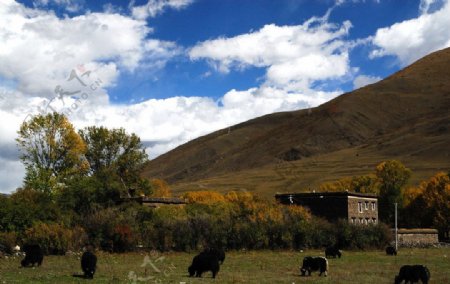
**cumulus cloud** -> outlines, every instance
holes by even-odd
[[[286,88],[289,84],[291,89],[298,91],[309,91],[312,81],[334,79],[344,76],[349,72],[348,51],[348,46],[345,40],[351,26],[350,22],[346,21],[339,25],[328,22],[328,12],[323,18],[313,17],[301,25],[293,26],[278,26],[274,24],[266,25],[257,31],[229,38],[219,38],[199,43],[189,51],[189,55],[192,60],[206,59],[219,71],[226,73],[233,69],[243,69],[251,67],[266,68],[266,84]]]
[[[151,28],[147,27],[145,22],[132,19],[118,14],[98,13],[92,13],[75,17],[58,18],[54,13],[36,9],[29,9],[20,4],[10,0],[0,2],[0,38],[3,42],[0,46],[0,76],[17,81],[17,87],[21,92],[35,95],[52,96],[55,85],[66,78],[71,69],[78,65],[87,63],[96,64],[100,74],[110,72],[108,85],[114,83],[120,69],[133,70],[140,66],[141,61],[151,62],[162,67],[166,61],[180,51],[175,43],[148,39],[148,35],[152,32]]]
[[[147,4],[140,6],[135,6],[131,8],[132,16],[137,19],[144,20],[150,17],[154,17],[161,13],[167,9],[174,9],[179,10],[184,8],[191,4],[194,0],[148,0]]]
[[[422,1],[421,8],[422,14],[417,18],[397,23],[389,27],[378,29],[371,42],[377,47],[371,54],[372,58],[380,57],[388,55],[396,56],[400,61],[402,65],[407,65],[424,56],[434,51],[442,49],[450,46],[450,2],[446,2],[437,10],[432,13],[428,13],[431,4],[438,1]]]
[[[353,82],[354,89],[358,89],[367,85],[375,83],[381,80],[383,78],[375,76],[360,75],[356,77]]]

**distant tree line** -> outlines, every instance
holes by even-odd
[[[364,226],[353,225],[343,220],[333,223],[314,217],[304,208],[296,205],[288,206],[279,204],[274,201],[261,200],[249,193],[243,192],[230,192],[224,195],[212,191],[187,193],[183,198],[190,200],[188,204],[181,206],[173,206],[167,205],[156,208],[146,207],[132,201],[116,206],[93,208],[79,215],[62,209],[55,203],[47,199],[38,202],[28,210],[24,201],[39,200],[45,193],[28,190],[22,190],[15,193],[9,198],[2,200],[7,206],[1,220],[0,244],[10,248],[17,243],[34,242],[40,244],[46,253],[63,254],[69,250],[77,251],[88,242],[105,251],[118,252],[132,251],[139,247],[161,250],[190,251],[212,246],[227,249],[296,249],[321,248],[331,245],[336,245],[343,248],[352,248],[363,249],[384,247],[391,239],[391,234],[387,226],[383,224]],[[33,215],[37,212],[43,212],[43,215]],[[25,216],[27,223],[21,222]],[[23,215],[15,216],[18,211]]]

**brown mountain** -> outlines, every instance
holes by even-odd
[[[270,196],[277,192],[298,191],[315,187],[323,182],[372,172],[379,162],[391,159],[398,159],[413,171],[412,184],[425,179],[439,170],[450,170],[450,47],[424,57],[410,66],[379,82],[340,96],[313,109],[270,114],[210,134],[191,141],[149,162],[143,174],[147,177],[165,179],[177,191],[211,189],[220,191],[237,190],[251,190]]]

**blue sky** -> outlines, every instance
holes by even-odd
[[[336,1],[272,0],[197,0],[180,9],[166,9],[157,16],[146,19],[148,26],[155,30],[148,37],[173,42],[185,49],[194,46],[199,42],[220,37],[229,38],[257,30],[267,24],[294,26],[301,24],[313,16],[323,16],[332,7],[336,5]],[[123,72],[114,87],[107,88],[111,101],[115,103],[132,103],[154,98],[158,99],[176,96],[207,96],[218,99],[232,88],[240,90],[248,89],[258,84],[258,80],[265,75],[264,68],[253,67],[230,73],[213,72],[206,61],[194,61],[182,56],[172,59],[161,69],[139,70],[135,72]],[[346,37],[348,41],[370,37],[381,27],[387,27],[399,22],[419,17],[419,1],[348,1],[334,8],[329,18],[331,23],[341,23],[347,20],[352,23],[352,29]],[[115,10],[126,15],[130,13],[130,3],[126,1],[71,1],[62,3],[79,3],[80,9],[69,12],[63,4],[50,1],[47,5],[35,4],[40,1],[18,1],[29,7],[37,7],[53,10],[59,17],[83,15],[87,12],[104,12],[106,5],[113,5]],[[373,77],[384,77],[398,70],[399,64],[394,56],[369,60],[370,47],[359,46],[350,52],[351,66],[361,68],[360,72]],[[348,80],[326,88],[330,90],[339,89],[343,91],[352,91],[354,82]],[[135,6],[144,5],[149,1],[134,1]],[[210,73],[208,77],[203,76]]]
[[[450,5],[447,0],[315,0],[142,0],[136,1],[40,0],[0,0],[0,158],[0,192],[9,192],[20,186],[24,172],[14,140],[20,124],[31,115],[55,110],[65,113],[77,128],[93,125],[121,127],[140,136],[152,158],[201,135],[268,113],[314,107],[341,94],[377,81],[395,72],[431,52],[450,46]],[[84,86],[75,80],[69,80],[72,71],[85,81]],[[54,92],[59,88],[67,93]]]

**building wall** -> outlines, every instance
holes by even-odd
[[[378,223],[378,203],[376,198],[368,198],[349,196],[348,199],[348,222],[355,224],[365,224]]]
[[[274,197],[281,203],[286,205],[293,204],[304,206],[309,208],[312,214],[333,221],[340,219],[347,219],[350,223],[357,224],[367,224],[378,223],[378,202],[376,196],[360,194],[355,193],[351,194],[347,192],[338,192],[334,193],[328,192],[316,193],[307,194],[303,193],[295,194],[279,194]]]
[[[346,219],[347,217],[347,201],[346,197],[328,197],[324,196],[323,198],[315,198],[317,197],[309,198],[303,198],[295,203],[302,206],[308,207],[313,215],[319,216],[325,218],[329,220]]]
[[[439,243],[438,236],[438,231],[433,229],[399,229],[398,234],[398,240],[400,246],[413,247],[418,247],[431,245]],[[392,233],[395,233],[394,229]],[[395,234],[394,237],[395,239]]]

